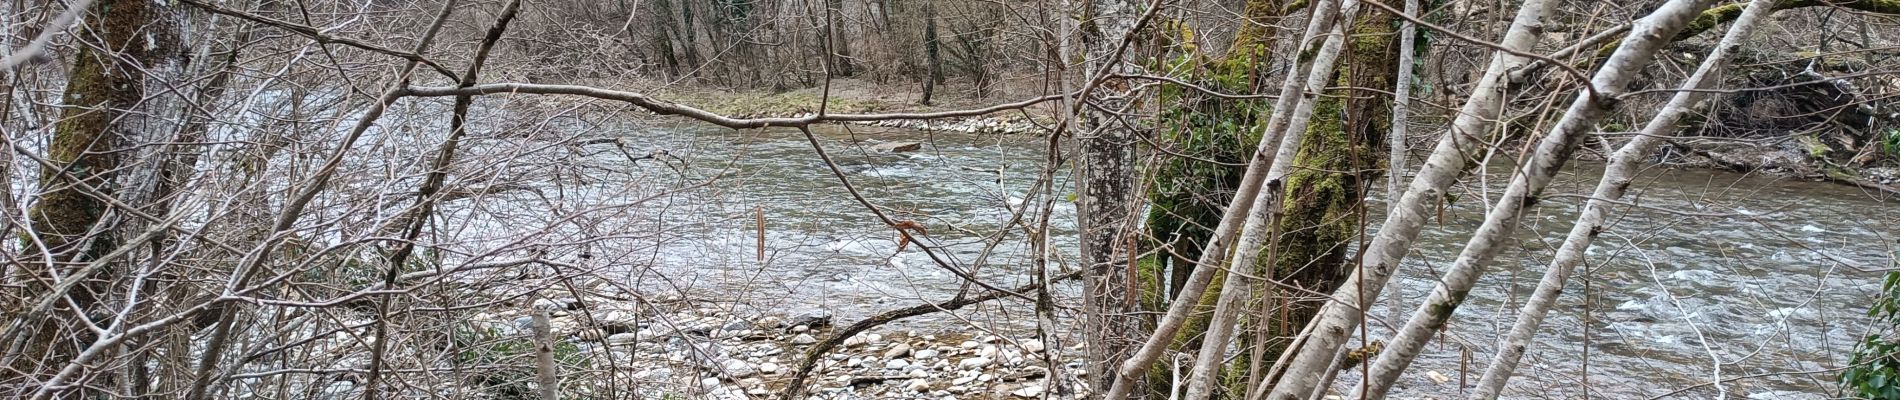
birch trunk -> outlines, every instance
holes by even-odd
[[[1410,19],[1401,18],[1399,44],[1398,69],[1393,98],[1389,155],[1387,196],[1388,208],[1395,207],[1396,202],[1402,195],[1402,182],[1406,159],[1409,110],[1409,98],[1414,74],[1416,26]],[[1405,15],[1415,18],[1419,15],[1421,5],[1419,0],[1405,0]]]
[[[1501,109],[1506,73],[1527,63],[1528,58],[1505,52],[1497,52],[1483,78],[1454,121],[1451,130],[1442,139],[1405,194],[1395,203],[1371,244],[1361,256],[1361,264],[1333,295],[1309,327],[1311,333],[1281,358],[1282,376],[1266,398],[1274,400],[1305,400],[1311,396],[1334,357],[1363,318],[1361,310],[1383,287],[1426,221],[1426,206],[1439,200],[1448,186],[1467,168],[1466,156],[1486,144],[1481,135],[1489,131]],[[1529,0],[1522,5],[1500,44],[1507,49],[1522,52],[1529,49],[1541,34],[1545,14],[1555,1],[1551,0]]]
[[[1329,20],[1314,19],[1309,22],[1307,37],[1324,29],[1330,30],[1324,43],[1314,57],[1312,65],[1307,66],[1307,77],[1297,105],[1285,124],[1279,147],[1266,176],[1266,190],[1259,192],[1253,202],[1258,206],[1253,208],[1243,226],[1238,245],[1229,266],[1243,268],[1254,265],[1267,239],[1273,237],[1274,226],[1278,219],[1285,178],[1288,174],[1304,139],[1319,93],[1334,74],[1334,67],[1345,41],[1347,23],[1356,18],[1358,0],[1344,0],[1343,12]],[[1214,391],[1218,370],[1234,333],[1239,312],[1251,296],[1253,286],[1262,284],[1239,274],[1231,274],[1223,286],[1189,379],[1186,400],[1204,400]]]
[[[1267,169],[1276,162],[1276,149],[1267,147],[1282,141],[1283,126],[1302,97],[1305,79],[1285,79],[1264,131],[1266,136],[1262,138],[1243,176],[1241,184],[1196,264],[1194,271],[1150,336],[1129,359],[1120,363],[1112,385],[1104,398],[1114,400],[1126,398],[1136,386],[1136,382],[1170,345],[1175,334],[1192,313],[1200,298],[1216,275],[1220,274],[1231,245],[1243,221],[1254,208],[1261,187],[1269,174]],[[1323,0],[1315,3],[1301,41],[1290,45],[1298,51],[1327,29],[1339,6],[1337,1]],[[1294,59],[1295,76],[1301,76],[1311,70],[1311,64],[1303,64]]]
[[[1629,82],[1654,60],[1654,54],[1714,0],[1671,0],[1636,24],[1628,37],[1591,80],[1596,93],[1579,93],[1562,118],[1541,141],[1530,160],[1516,171],[1505,192],[1442,279],[1440,283],[1368,368],[1370,376],[1356,392],[1365,394],[1365,398],[1382,398],[1425,345],[1447,322],[1515,230],[1525,208],[1536,203],[1541,193],[1570,158],[1584,134],[1613,109]]]
[[[538,310],[532,315],[531,326],[535,343],[537,392],[542,400],[559,400],[558,380],[553,349],[555,342],[551,329],[548,312],[544,310]]]
[[[1496,398],[1508,380],[1574,268],[1583,261],[1585,252],[1603,228],[1606,210],[1625,194],[1642,161],[1668,136],[1672,136],[1680,130],[1678,124],[1685,113],[1705,96],[1699,91],[1724,64],[1729,54],[1747,38],[1761,18],[1773,12],[1776,0],[1753,0],[1699,67],[1680,87],[1684,90],[1677,93],[1644,128],[1641,133],[1614,153],[1599,182],[1572,229],[1552,260],[1534,293],[1526,302],[1511,330],[1499,344],[1499,351],[1494,357],[1469,398],[1475,400],[1491,400]]]

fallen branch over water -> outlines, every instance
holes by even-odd
[[[703,109],[661,99],[642,93],[584,86],[518,83],[494,83],[460,87],[409,87],[401,92],[401,96],[428,97],[509,94],[547,94],[572,95],[625,102],[660,115],[677,115],[733,129],[748,129],[772,127],[806,127],[814,124],[838,122],[864,122],[888,120],[921,120],[968,117],[1022,109],[1046,102],[1070,97],[1074,94],[1057,94],[1035,97],[1015,102],[998,104],[980,108],[934,112],[852,114],[829,114],[821,113],[795,117],[733,118]]]

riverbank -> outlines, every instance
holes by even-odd
[[[485,314],[478,318],[500,336],[528,339],[532,331],[532,313],[548,313],[556,351],[559,359],[589,360],[586,369],[608,368],[631,379],[638,398],[757,399],[780,395],[801,372],[809,357],[814,357],[807,373],[807,395],[819,398],[1041,398],[1052,359],[1071,377],[1084,373],[1079,360],[1080,347],[1048,348],[1039,338],[1002,336],[994,332],[923,331],[893,327],[873,327],[835,344],[826,341],[840,330],[832,314],[821,310],[790,314],[756,311],[744,304],[680,298],[650,298],[626,293],[608,293],[590,296],[543,299],[517,313]]]
[[[1034,96],[1027,83],[1007,84],[987,96],[977,96],[967,91],[944,90],[928,105],[921,103],[922,93],[913,85],[890,85],[853,79],[834,80],[828,93],[825,88],[810,88],[779,92],[761,91],[727,91],[699,88],[675,88],[658,92],[664,98],[733,117],[794,117],[811,115],[822,101],[829,113],[864,113],[931,112],[978,108]],[[1900,167],[1893,160],[1879,159],[1855,167],[1843,166],[1824,156],[1817,156],[1811,143],[1793,138],[1778,140],[1738,140],[1719,138],[1680,138],[1673,141],[1651,160],[1652,164],[1673,168],[1710,169],[1744,173],[1760,173],[1783,178],[1823,181],[1851,186],[1900,197]],[[849,124],[937,132],[1043,135],[1054,126],[1053,110],[1044,104],[1026,110],[973,117],[932,120],[889,120]],[[1602,155],[1584,150],[1579,157],[1601,161]]]
[[[1673,140],[1651,159],[1654,163],[1671,168],[1700,168],[1752,174],[1756,173],[1783,178],[1822,181],[1857,187],[1889,196],[1900,196],[1900,167],[1890,156],[1884,158],[1878,154],[1861,154],[1844,163],[1829,157],[1825,147],[1820,147],[1796,137],[1757,139],[1707,138],[1681,138]]]

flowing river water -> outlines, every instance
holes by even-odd
[[[1864,313],[1880,286],[1880,274],[1856,268],[1890,268],[1900,236],[1900,206],[1852,187],[1713,171],[1651,168],[1632,187],[1632,205],[1614,209],[1611,226],[1590,251],[1587,279],[1572,279],[1505,396],[1513,398],[1583,398],[1640,398],[1657,397],[1813,398],[1825,396],[1860,336],[1876,330]],[[766,312],[828,311],[847,323],[881,311],[950,298],[968,287],[913,246],[899,253],[896,234],[855,201],[795,130],[736,131],[699,126],[630,127],[626,142],[643,151],[666,150],[665,162],[640,162],[638,169],[712,183],[662,205],[669,238],[656,250],[654,267],[629,272],[628,279],[643,289],[737,302]],[[821,141],[863,196],[899,218],[921,222],[943,257],[967,266],[983,255],[986,241],[1020,206],[1045,163],[1044,141],[1036,137],[923,132],[862,127],[817,128]],[[1602,168],[1587,161],[1565,173],[1524,220],[1514,244],[1499,258],[1439,339],[1432,342],[1394,392],[1398,396],[1458,397],[1461,382],[1475,383],[1497,342],[1536,283]],[[1371,337],[1384,338],[1423,299],[1484,215],[1484,198],[1495,198],[1508,176],[1507,159],[1456,189],[1458,197],[1427,227],[1397,278],[1372,313]],[[1036,323],[1024,301],[1012,300],[898,323],[911,329],[960,331],[987,329],[1018,332]],[[1031,282],[1031,255],[1022,228],[1009,231],[975,273],[1000,288]],[[1051,228],[1052,266],[1074,268],[1074,212],[1067,169],[1059,171]],[[874,151],[873,145],[897,141],[923,142],[919,151],[893,154]],[[1383,205],[1376,194],[1368,231],[1376,230]],[[1068,284],[1055,291],[1072,304],[1079,286]],[[1358,369],[1342,372],[1341,387],[1357,380]]]

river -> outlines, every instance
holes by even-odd
[[[1632,206],[1615,209],[1612,224],[1590,252],[1588,280],[1573,279],[1505,396],[1516,398],[1580,398],[1586,386],[1594,398],[1649,398],[1721,378],[1725,383],[1676,394],[1683,397],[1814,398],[1832,388],[1835,373],[1870,326],[1865,311],[1879,288],[1880,274],[1853,269],[1836,259],[1876,268],[1892,265],[1900,208],[1852,187],[1714,171],[1650,168],[1632,187]],[[724,300],[766,312],[825,309],[847,322],[884,310],[950,298],[963,288],[960,280],[913,247],[899,253],[895,234],[854,201],[795,130],[736,131],[694,126],[661,125],[625,128],[629,150],[666,150],[665,162],[641,161],[639,170],[709,185],[657,204],[669,226],[651,267],[628,272],[628,281],[645,290]],[[822,142],[867,199],[930,228],[930,240],[959,264],[977,259],[987,235],[1009,218],[1044,163],[1043,141],[1034,137],[919,132],[862,127],[818,128]],[[1574,219],[1580,196],[1589,192],[1602,165],[1584,162],[1554,183],[1545,202],[1524,219],[1516,244],[1502,254],[1440,339],[1432,343],[1394,392],[1398,396],[1457,396],[1460,382],[1475,383],[1500,332],[1505,332]],[[1500,193],[1509,167],[1497,164],[1481,180],[1460,185],[1458,199],[1428,226],[1387,295],[1396,294],[1407,315],[1427,293],[1483,216],[1483,199]],[[904,322],[900,326],[918,329],[1019,331],[1035,321],[1018,300]],[[1032,273],[1021,230],[1008,234],[978,274],[999,287],[1028,283]],[[1060,189],[1051,228],[1059,262],[1072,268],[1074,208]],[[1380,300],[1370,335],[1388,337],[1393,300]],[[921,151],[896,154],[874,152],[870,146],[893,141],[923,141]],[[1057,293],[1072,302],[1077,286],[1065,285]],[[1342,373],[1341,387],[1355,380],[1359,370]],[[1442,384],[1425,377],[1432,370],[1451,380]],[[1056,177],[1065,186],[1071,177],[1065,170]]]

